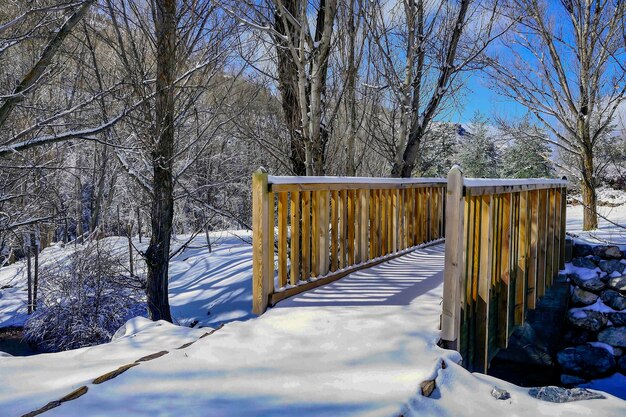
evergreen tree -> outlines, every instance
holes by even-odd
[[[477,112],[474,116],[469,127],[469,131],[465,134],[460,147],[458,155],[459,162],[463,168],[465,176],[479,178],[491,178],[498,177],[498,152],[493,139],[488,130],[488,120],[481,114]]]
[[[513,138],[511,143],[503,150],[502,161],[501,176],[507,178],[533,178],[552,177],[554,174],[554,168],[552,163],[549,159],[552,151],[548,145],[547,139],[545,133],[536,127],[531,125],[526,119],[518,124],[513,131]]]

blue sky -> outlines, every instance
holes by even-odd
[[[517,103],[498,94],[488,87],[485,81],[485,75],[478,72],[471,75],[466,84],[467,90],[466,94],[462,101],[463,106],[452,114],[450,116],[451,122],[460,123],[465,123],[469,122],[477,111],[489,117],[497,115],[507,119],[514,119],[523,117],[527,111],[525,107]]]

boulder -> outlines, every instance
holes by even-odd
[[[597,265],[594,261],[589,258],[584,257],[586,258],[577,258],[573,259],[572,263],[575,267],[591,269],[596,269]]]
[[[626,312],[616,312],[614,313],[607,313],[606,315],[609,321],[615,326],[626,326]]]
[[[560,377],[561,384],[565,386],[566,387],[571,387],[579,385],[584,383],[587,382],[585,379],[578,376],[565,374],[562,374]]]
[[[593,246],[587,244],[583,244],[575,243],[573,247],[573,257],[584,257],[592,254],[593,252]]]
[[[586,330],[575,328],[569,328],[565,333],[563,337],[565,342],[570,345],[578,345],[583,344],[591,340],[594,335],[593,333]]]
[[[590,311],[578,309],[570,309],[568,312],[568,319],[570,324],[575,327],[580,329],[587,330],[591,332],[596,332],[598,331],[607,324],[607,318],[601,313],[594,311]]]
[[[601,377],[611,373],[616,364],[613,355],[605,349],[589,345],[581,345],[574,347],[569,347],[557,353],[557,360],[565,374],[580,376],[587,379],[593,379]]]
[[[591,292],[582,289],[578,287],[574,287],[571,297],[571,302],[574,304],[590,305],[596,302],[599,296]]]
[[[589,291],[594,292],[598,292],[604,289],[608,285],[599,278],[583,279],[575,274],[571,274],[570,278],[574,284],[583,289]]]
[[[603,260],[598,263],[598,266],[600,269],[608,274],[611,274],[615,272],[623,273],[626,268],[626,265],[618,260],[614,259],[610,260]]]
[[[613,346],[621,348],[626,348],[626,327],[618,327],[614,326],[605,329],[601,331],[598,335],[598,341]]]
[[[622,255],[621,251],[618,246],[595,246],[592,250],[593,255],[598,256],[604,259],[621,259]]]
[[[584,388],[566,388],[551,386],[546,387],[533,388],[529,389],[529,395],[540,400],[555,403],[563,403],[584,400],[597,399],[601,399],[605,398],[602,394],[588,390]]]
[[[619,370],[622,374],[626,375],[626,356],[622,356],[619,360],[617,365]]]
[[[607,283],[610,288],[623,293],[626,293],[626,276],[620,276],[622,277],[618,277],[609,279]]]
[[[620,311],[626,309],[626,298],[616,291],[612,290],[607,290],[602,293],[601,299],[603,303],[615,310]]]

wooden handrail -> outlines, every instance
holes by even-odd
[[[447,347],[458,350],[462,354],[466,368],[486,373],[490,361],[500,348],[505,348],[514,326],[523,324],[527,310],[535,308],[538,299],[543,296],[564,264],[565,240],[565,214],[567,181],[539,179],[527,180],[487,180],[465,179],[459,166],[449,172],[446,201],[446,244],[442,322],[442,339]]]
[[[357,270],[368,267],[406,253],[422,244],[442,239],[444,231],[445,179],[435,178],[402,179],[392,178],[298,177],[273,177],[260,170],[252,175],[253,210],[253,313],[262,314],[269,305],[306,290],[331,282]]]

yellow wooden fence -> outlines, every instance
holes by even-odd
[[[505,348],[514,326],[523,324],[527,310],[535,308],[537,301],[552,284],[560,269],[564,266],[565,234],[566,180],[487,180],[465,179],[459,167],[454,167],[448,175],[445,219],[446,224],[445,239],[446,243],[442,324],[442,339],[448,347],[459,351],[464,359],[464,365],[470,370],[486,372],[489,363],[500,348]]]
[[[319,177],[273,177],[260,170],[252,175],[253,202],[253,313],[262,314],[268,306],[300,292],[331,282],[359,269],[366,268],[407,252],[425,243],[442,239],[444,232],[445,179],[418,178],[414,179]]]

